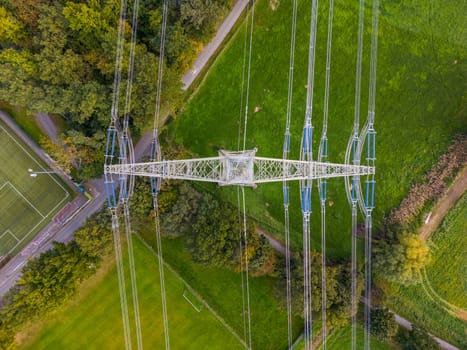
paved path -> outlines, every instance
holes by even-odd
[[[42,113],[38,113],[38,114],[34,116],[34,118],[39,127],[43,130],[52,141],[57,142],[59,141],[58,131],[57,127],[54,122],[54,121],[50,115]]]
[[[238,0],[229,14],[225,19],[219,28],[215,36],[212,40],[203,50],[199,55],[192,67],[182,78],[183,86],[183,90],[187,90],[202,70],[219,47],[236,22],[247,5],[250,0]]]
[[[453,183],[449,188],[443,197],[437,203],[432,211],[429,215],[429,221],[422,226],[419,231],[419,235],[422,239],[427,240],[429,239],[432,233],[434,233],[450,209],[460,198],[464,194],[467,189],[467,166],[456,179]]]

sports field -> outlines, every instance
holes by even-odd
[[[21,142],[13,132],[0,121],[0,259],[8,255],[14,255],[36,235],[71,198],[69,191],[55,174],[39,174],[35,177],[31,177],[28,169],[32,169],[37,172],[47,171],[51,170],[25,145]]]
[[[37,329],[25,334],[27,339],[22,349],[121,349],[124,344],[118,287],[117,273],[114,267],[99,280],[99,276],[93,277],[97,281],[83,290],[80,298],[56,313],[52,319]],[[170,342],[173,349],[242,350],[244,346],[214,315],[197,297],[187,291],[183,282],[169,270],[165,269],[165,283],[167,294],[167,300]],[[157,260],[153,252],[143,245],[140,240],[134,239],[135,261],[138,283],[143,345],[146,349],[164,349],[163,322]],[[133,332],[133,344],[136,349],[136,343]],[[130,312],[133,308],[129,304]]]

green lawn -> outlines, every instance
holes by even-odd
[[[395,4],[381,4],[376,118],[377,142],[377,186],[375,218],[376,230],[380,227],[383,213],[396,206],[405,195],[411,184],[419,180],[446,148],[453,135],[467,129],[465,111],[461,110],[466,68],[465,40],[457,36],[452,38],[437,34],[464,25],[459,2],[439,2],[426,6],[422,0],[412,0],[407,9]],[[258,147],[258,156],[281,157],[286,110],[291,16],[291,2],[282,1],[274,12],[266,0],[259,0],[256,4],[247,139],[247,148]],[[203,84],[170,126],[168,135],[200,156],[215,156],[218,149],[236,149],[239,114],[243,53],[244,25],[214,63]],[[357,21],[357,2],[335,2],[329,121],[329,161],[342,162],[353,123]],[[297,39],[291,132],[292,158],[298,157],[302,126],[304,117],[310,2],[302,0],[299,4],[297,24]],[[350,212],[344,192],[343,180],[334,180],[329,182],[328,195],[331,207],[328,211],[328,253],[336,258],[348,256],[350,248]],[[248,191],[248,213],[280,238],[283,219],[281,184],[267,184]],[[327,1],[320,3],[320,16],[318,23],[314,102],[315,150],[321,132],[327,19]],[[291,219],[293,244],[299,247],[301,238],[301,224],[298,185],[291,188]],[[366,115],[367,88],[369,65],[369,30],[370,12],[367,8],[362,93],[362,121]],[[236,202],[235,190],[201,184],[201,186],[225,199]],[[318,201],[314,200],[314,226],[319,228]],[[318,230],[314,230],[314,247],[319,246]],[[437,16],[429,15],[434,8]]]
[[[432,247],[433,257],[431,264],[426,268],[426,276],[423,280],[423,284],[406,287],[394,284],[390,288],[388,292],[389,296],[388,301],[390,307],[396,312],[435,335],[465,349],[465,333],[467,329],[467,322],[457,317],[463,308],[463,316],[465,320],[465,310],[467,302],[465,293],[466,283],[466,269],[465,265],[467,240],[466,234],[467,230],[466,212],[467,208],[467,195],[464,195],[446,217],[442,225],[430,240],[430,246]]]
[[[194,289],[198,291],[209,304],[235,329],[237,333],[243,335],[243,329],[241,275],[228,270],[199,265],[192,262],[189,254],[185,251],[183,238],[167,239],[163,240],[164,258]],[[285,311],[279,309],[278,301],[273,295],[273,287],[276,279],[268,277],[249,278],[250,286],[251,318],[253,347],[257,349],[283,349],[287,347],[287,317]],[[303,320],[294,317],[293,322],[294,338],[298,337],[303,327]],[[145,237],[152,234],[148,233]]]
[[[26,145],[19,140],[13,132],[0,122],[0,234],[0,256],[16,253],[22,247],[49,222],[52,218],[71,198],[68,188],[63,184],[58,176],[51,174],[42,174],[35,177],[30,176],[28,169],[32,168],[36,171],[51,171]]]
[[[116,269],[115,265],[99,283],[95,284],[85,291],[85,296],[77,302],[73,302],[58,312],[37,331],[33,336],[29,336],[26,343],[20,348],[37,350],[44,349],[121,349],[124,345]],[[183,298],[185,284],[166,268],[165,273],[170,338],[171,348],[176,349],[208,349],[231,350],[244,348],[241,344],[213,315],[208,309],[202,307],[199,313]],[[143,346],[148,349],[160,349],[164,347],[161,304],[158,267],[155,255],[137,239],[134,239],[134,247],[139,295],[143,342]],[[133,334],[133,347],[137,346]],[[190,300],[196,301],[191,294]]]

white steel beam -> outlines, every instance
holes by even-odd
[[[239,185],[254,186],[259,183],[300,180],[308,180],[338,177],[345,177],[374,174],[374,167],[357,165],[328,163],[310,161],[288,160],[269,158],[255,157],[256,149],[248,151],[236,152],[220,151],[218,157],[178,160],[170,160],[155,162],[105,165],[105,174],[131,175],[153,177],[165,179],[180,179],[211,182],[215,182],[221,185]]]

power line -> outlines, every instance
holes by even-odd
[[[290,350],[293,344],[292,323],[292,309],[291,274],[290,238],[289,207],[289,196],[290,190],[288,185],[284,178],[283,185],[284,224],[285,237],[286,279],[286,288],[287,310],[287,324],[288,344]],[[283,148],[283,157],[284,161],[287,160],[290,150],[290,126],[292,110],[293,83],[294,79],[294,65],[296,33],[297,12],[298,0],[293,0],[292,19],[292,23],[290,45],[290,57],[288,83],[288,91],[286,117],[286,121]]]

